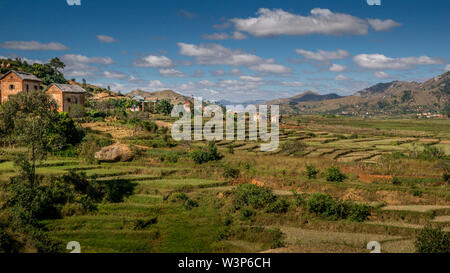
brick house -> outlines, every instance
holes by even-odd
[[[77,104],[84,105],[85,101],[85,96],[86,92],[83,88],[78,85],[72,84],[59,84],[53,83],[46,88],[45,92],[51,96],[58,104],[58,112],[69,112],[71,106]]]
[[[42,81],[34,75],[29,73],[18,71],[11,70],[5,74],[0,78],[0,100],[2,104],[5,103],[10,95],[15,95],[22,91],[27,91],[38,90],[41,88],[40,85]]]

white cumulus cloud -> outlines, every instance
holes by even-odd
[[[344,75],[340,74],[336,76],[335,79],[335,80],[340,81],[350,80],[349,79],[349,78]]]
[[[250,81],[257,82],[262,81],[264,80],[260,77],[248,76],[244,75],[239,77],[241,80]]]
[[[160,69],[159,71],[160,75],[167,77],[177,77],[181,78],[182,77],[186,77],[187,75],[180,71],[170,68],[166,69]]]
[[[296,49],[296,53],[303,56],[306,59],[318,61],[328,61],[333,60],[344,59],[350,56],[349,52],[345,51],[346,50],[339,49],[335,51],[330,51],[320,50],[320,48],[317,52],[309,51],[301,49]]]
[[[173,63],[171,59],[165,56],[149,55],[135,61],[134,64],[135,66],[144,67],[164,68],[172,67]]]
[[[387,31],[393,28],[401,26],[401,24],[391,19],[384,20],[376,19],[367,19],[368,22],[372,28],[376,31]]]
[[[96,36],[99,41],[105,43],[113,43],[119,41],[114,38],[110,36],[106,35],[98,35]]]
[[[292,70],[292,69],[282,65],[269,63],[261,63],[263,64],[259,64],[251,66],[249,68],[256,71],[263,73],[283,74],[287,74],[293,71]]]
[[[97,64],[102,64],[106,65],[114,63],[111,57],[88,57],[83,55],[71,54],[66,54],[61,57],[61,59],[66,63],[72,64],[77,63],[81,63],[88,64],[86,63]]]
[[[257,37],[280,35],[303,35],[314,34],[337,35],[349,34],[362,35],[368,33],[368,25],[366,21],[360,18],[351,15],[340,13],[334,13],[328,9],[315,8],[311,10],[309,15],[305,16],[293,14],[280,9],[274,9],[260,8],[257,12],[255,17],[251,17],[244,19],[236,18],[229,20],[234,24],[236,29],[240,31],[245,32]]]
[[[103,73],[104,77],[111,79],[123,79],[127,78],[127,75],[125,73],[112,71],[104,71]]]
[[[330,71],[335,72],[342,72],[346,70],[346,66],[341,65],[337,64],[332,64],[332,65],[329,69]]]
[[[224,47],[218,44],[213,44],[199,45],[183,43],[177,43],[180,49],[180,54],[186,56],[195,57],[197,64],[206,65],[221,65],[242,66],[246,66],[253,70],[264,73],[270,73],[281,74],[291,72],[291,69],[282,65],[276,64],[274,59],[265,59],[253,54],[247,53],[240,50],[236,50]]]
[[[382,71],[376,71],[375,73],[374,71],[374,76],[377,78],[383,79],[388,78],[391,76],[387,73]]]
[[[427,56],[413,57],[395,58],[391,58],[381,54],[360,54],[354,57],[354,62],[358,65],[363,68],[370,69],[382,70],[387,69],[408,69],[412,68],[417,65],[430,65],[443,64],[442,60],[435,58],[431,58]]]

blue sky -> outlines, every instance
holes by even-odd
[[[45,62],[54,57],[59,57],[68,65],[63,72],[67,78],[86,79],[90,82],[125,93],[137,88],[150,91],[170,89],[186,95],[200,96],[212,100],[224,99],[238,101],[286,97],[310,90],[323,94],[332,92],[347,95],[376,83],[397,80],[410,80],[421,81],[450,70],[450,0],[418,1],[381,0],[381,6],[369,6],[366,0],[333,1],[329,0],[242,1],[226,0],[159,1],[81,0],[81,6],[69,6],[66,0],[18,0],[10,1],[0,0],[0,10],[7,10],[0,26],[0,57],[20,57],[30,62]]]

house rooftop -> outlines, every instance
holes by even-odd
[[[34,75],[30,73],[20,71],[10,70],[10,71],[3,75],[0,79],[1,80],[11,73],[13,73],[17,75],[21,80],[29,80],[42,82],[41,80]]]
[[[137,95],[136,96],[132,96],[131,99],[139,101],[144,101],[145,100],[144,97]]]
[[[46,90],[48,90],[51,86],[55,86],[63,92],[72,93],[86,93],[86,90],[79,86],[80,85],[62,84],[52,83],[52,84],[48,86]]]

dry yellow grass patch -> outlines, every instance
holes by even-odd
[[[129,128],[124,127],[117,125],[118,126],[108,125],[106,123],[100,122],[94,122],[92,123],[85,123],[81,125],[85,128],[89,128],[94,131],[98,131],[97,132],[110,134],[116,140],[121,138],[133,136],[133,130]]]

